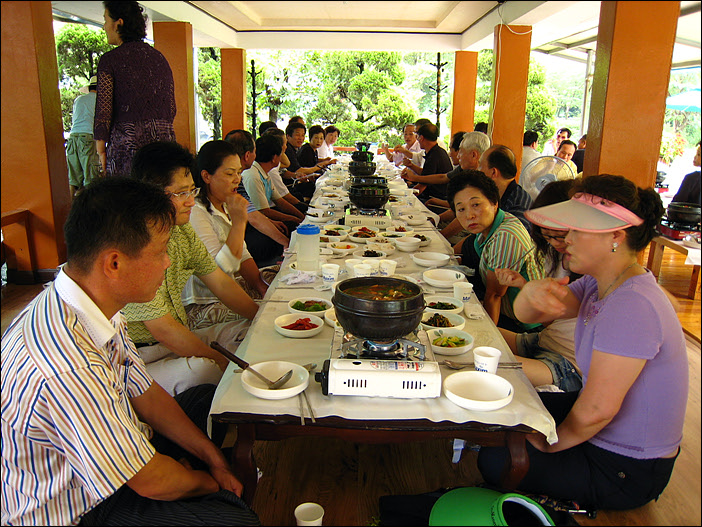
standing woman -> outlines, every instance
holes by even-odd
[[[104,1],[104,29],[109,43],[118,47],[102,55],[97,70],[98,81],[94,131],[94,136],[101,165],[109,176],[130,176],[133,156],[140,147],[156,141],[175,141],[173,122],[176,112],[173,77],[170,66],[163,55],[143,40],[146,36],[146,17],[141,6],[135,1]]]
[[[528,282],[514,301],[514,311],[522,322],[547,322],[556,318],[577,317],[575,333],[576,359],[582,371],[583,387],[575,399],[571,394],[546,394],[543,400],[557,423],[558,442],[549,445],[541,434],[528,437],[529,470],[519,486],[519,490],[575,501],[585,508],[634,509],[658,497],[668,483],[680,447],[687,400],[689,368],[683,331],[674,309],[653,275],[637,262],[637,254],[651,242],[664,211],[659,195],[652,188],[640,189],[622,176],[600,175],[577,180],[571,200],[527,211],[525,216],[535,225],[551,229],[567,229],[565,259],[571,270],[585,276],[567,285],[567,277]],[[485,481],[495,483],[508,455],[502,448],[482,448],[477,463]]]

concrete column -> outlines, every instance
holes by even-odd
[[[236,129],[246,129],[246,74],[246,50],[239,48],[221,48],[221,92],[222,114],[222,133],[223,139],[229,131]]]
[[[455,54],[454,88],[453,95],[451,126],[451,136],[461,130],[467,132],[473,131],[474,127],[474,119],[476,96],[478,57],[478,52],[458,51]]]
[[[19,225],[11,225],[3,229],[4,243],[13,255],[8,261],[8,278],[13,282],[30,283],[37,279],[45,281],[53,278],[55,268],[66,260],[66,254],[63,227],[71,202],[65,153],[51,3],[47,1],[24,2],[18,1],[2,1],[1,6],[2,71],[1,75],[2,137],[1,158],[2,162],[1,195],[3,213],[22,208],[28,209],[29,249],[26,241],[24,229]],[[35,270],[31,268],[28,251],[34,251]]]
[[[196,132],[195,84],[198,80],[194,78],[192,25],[187,22],[153,22],[154,47],[166,57],[172,70],[174,81],[176,108],[176,115],[174,121],[174,128],[177,142],[193,151],[197,149]]]
[[[493,143],[506,145],[514,152],[517,162],[517,181],[521,170],[521,159],[524,128],[531,39],[531,26],[517,25],[506,26],[501,24],[495,27],[494,36],[494,60],[489,125],[488,129]]]
[[[604,1],[601,6],[592,96],[588,130],[588,139],[583,171],[585,177],[603,173],[622,175],[642,187],[654,186],[660,148],[673,51],[680,8],[680,2],[620,1]]]

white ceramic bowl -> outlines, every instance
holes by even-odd
[[[306,215],[306,218],[315,223],[324,223],[332,219],[334,215],[328,215],[326,210],[321,208],[308,208]]]
[[[419,213],[411,213],[409,214],[402,214],[398,217],[403,221],[405,221],[408,225],[413,226],[423,225],[426,221],[426,215]]]
[[[341,327],[337,319],[336,313],[334,308],[327,310],[325,313],[324,319],[327,324],[333,328],[340,327]]]
[[[320,236],[326,236],[335,239],[334,241],[344,241],[348,235],[348,231],[340,229],[334,228],[329,228],[329,226],[326,226],[321,229]],[[334,232],[338,232],[339,234],[338,236],[334,234],[329,234]]]
[[[369,240],[374,240],[375,236],[367,237],[359,236],[358,237],[357,232],[351,232],[348,237],[348,241],[349,240],[355,243],[362,244],[368,243]]]
[[[343,231],[347,233],[347,234],[351,231],[351,227],[347,225],[332,224],[328,224],[323,227],[325,229],[331,229],[339,231]]]
[[[460,314],[452,313],[447,313],[445,314],[440,314],[448,319],[451,324],[451,328],[459,330],[463,329],[465,325],[465,320]],[[431,329],[450,329],[448,328],[443,328],[430,325],[426,322],[429,319],[433,316],[437,314],[433,312],[425,312],[422,317],[421,321],[423,328],[427,331]]]
[[[412,227],[408,227],[402,226],[394,225],[386,229],[386,232],[394,232],[399,233],[406,236],[406,235],[410,235],[414,233],[414,229],[410,228]]]
[[[323,316],[324,311],[331,308],[332,304],[330,300],[326,300],[322,298],[316,297],[302,297],[291,300],[288,304],[288,309],[291,314],[302,315],[312,315]],[[310,301],[323,302],[327,306],[325,310],[311,311],[305,311],[296,309],[292,307],[298,301],[304,303]]]
[[[421,251],[417,253],[412,254],[412,258],[416,264],[427,267],[438,267],[446,265],[450,261],[450,256],[446,254],[434,252]]]
[[[392,231],[388,231],[380,233],[379,237],[383,237],[387,240],[394,242],[398,239],[405,237],[405,233],[399,233]]]
[[[383,240],[382,242],[378,241],[366,244],[366,248],[371,250],[380,251],[384,252],[385,254],[390,255],[396,252],[395,246],[392,242],[386,241],[385,238],[380,237],[381,240]]]
[[[413,252],[419,249],[421,244],[421,240],[412,236],[402,236],[404,237],[394,239],[393,241],[395,245],[400,251],[407,252]]]
[[[422,276],[424,281],[433,286],[440,288],[453,288],[453,284],[458,281],[466,281],[465,275],[461,272],[449,269],[430,269],[426,271],[425,270]]]
[[[320,233],[320,243],[327,243],[331,244],[328,247],[332,244],[340,242],[342,237],[340,236],[333,236],[327,235],[324,232]]]
[[[420,247],[425,247],[431,244],[431,238],[425,235],[417,234],[419,233],[414,233],[411,237],[423,236],[424,240],[423,240],[419,238],[416,239],[420,239]]]
[[[423,297],[427,305],[425,311],[430,312],[436,312],[444,314],[447,313],[461,313],[463,310],[463,302],[455,298],[449,296],[433,295]],[[431,303],[435,303],[438,302],[451,303],[455,307],[451,309],[438,309],[430,306]]]
[[[474,337],[465,331],[452,328],[441,328],[426,331],[433,352],[442,355],[459,355],[465,353],[473,348],[474,344]],[[453,336],[464,339],[465,341],[465,345],[452,347],[437,345],[433,343],[437,338],[446,337],[451,337]]]
[[[277,400],[289,398],[294,396],[306,389],[309,384],[309,373],[305,368],[298,364],[282,361],[269,361],[251,365],[257,372],[271,380],[275,380],[288,371],[292,369],[293,371],[292,377],[288,380],[282,388],[275,390],[269,390],[265,383],[248,370],[244,370],[241,375],[242,387],[249,393],[259,398]]]
[[[466,371],[453,373],[445,378],[443,385],[445,395],[452,402],[465,409],[477,411],[490,411],[499,409],[510,403],[514,395],[514,389],[509,381],[497,375],[484,372]]]
[[[275,328],[278,333],[286,337],[293,338],[307,338],[312,337],[318,334],[322,331],[324,324],[323,319],[316,315],[309,314],[290,314],[279,315],[274,322]],[[301,330],[285,329],[284,327],[293,323],[302,318],[309,318],[311,324],[313,324],[317,327],[307,330]],[[318,314],[323,316],[322,312],[318,312]]]
[[[336,254],[342,255],[346,256],[359,248],[358,244],[350,242],[338,242],[336,243],[329,244],[329,248]]]
[[[380,255],[376,256],[368,256],[364,255],[365,250],[367,249],[363,249],[361,250],[356,251],[352,254],[357,258],[364,259],[378,260],[383,259],[387,257],[386,253],[382,251],[375,251]]]

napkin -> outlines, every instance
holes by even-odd
[[[317,278],[315,274],[309,273],[302,271],[298,270],[294,270],[283,276],[278,280],[289,285],[297,284],[310,283],[314,282]]]
[[[473,305],[466,305],[464,311],[467,318],[474,320],[482,319],[484,315],[483,310],[481,306]]]

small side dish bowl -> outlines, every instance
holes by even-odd
[[[432,350],[435,354],[446,355],[459,355],[465,353],[473,348],[474,344],[474,337],[465,331],[452,328],[428,329],[427,334]],[[448,346],[434,343],[436,340],[446,338],[453,340],[462,339],[465,343],[462,345],[454,345]]]
[[[331,301],[316,297],[302,297],[291,300],[288,304],[288,310],[291,314],[300,315],[319,315],[323,316],[324,312],[332,307]],[[293,307],[297,302],[301,302],[302,304],[311,303],[323,304],[327,307],[323,309],[316,309],[304,310]]]
[[[353,254],[356,258],[367,259],[378,260],[383,259],[387,257],[386,253],[382,251],[377,251],[373,249],[362,249],[354,252]],[[378,254],[374,256],[364,254],[370,251],[374,252]]]
[[[433,329],[453,329],[460,330],[464,328],[465,324],[465,319],[460,314],[452,313],[448,313],[444,314],[432,312],[425,312],[422,317],[421,324],[426,331]],[[432,325],[427,321],[436,315],[442,316],[449,320],[448,321],[452,325],[448,327]]]
[[[462,313],[464,305],[462,301],[452,297],[437,295],[424,296],[424,298],[427,305],[425,311],[430,312],[437,312],[442,314],[449,313]],[[445,305],[447,304],[453,306],[445,308],[440,307],[436,307],[436,305]]]
[[[452,288],[454,283],[458,281],[466,281],[465,275],[461,272],[449,269],[429,269],[422,274],[423,280],[430,285],[439,288]]]
[[[408,214],[402,214],[398,217],[403,221],[405,221],[408,225],[413,226],[423,225],[426,221],[426,217],[424,214],[416,213],[412,213]]]
[[[419,248],[421,244],[421,240],[412,236],[404,236],[400,238],[395,238],[393,241],[395,245],[400,251],[407,252],[411,252],[415,251]]]
[[[349,254],[358,249],[359,245],[351,242],[338,242],[336,243],[331,243],[329,246],[334,253],[334,254],[343,255],[345,256]]]
[[[309,384],[309,373],[305,368],[300,365],[284,361],[269,361],[250,365],[258,372],[269,379],[275,380],[291,369],[293,372],[292,377],[284,384],[282,388],[275,390],[270,390],[265,383],[248,370],[244,370],[241,375],[242,388],[250,394],[263,399],[277,400],[286,399],[294,396],[306,389]]]
[[[291,338],[307,338],[312,337],[320,333],[324,326],[324,321],[318,316],[307,314],[303,315],[295,314],[285,314],[276,318],[274,322],[276,331],[283,336]],[[309,329],[286,329],[285,326],[289,326],[299,320],[305,318],[309,319],[309,323],[316,327]]]

